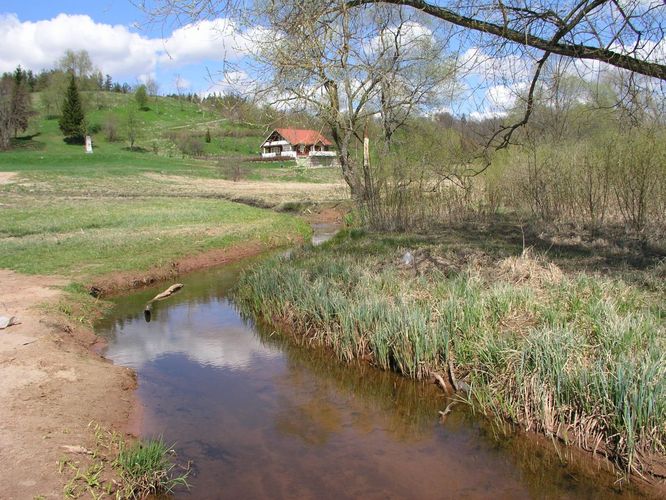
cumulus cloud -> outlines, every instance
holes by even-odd
[[[216,19],[214,20],[205,20],[195,24],[189,24],[175,30],[169,38],[165,40],[162,47],[164,52],[160,55],[160,63],[179,65],[184,62],[221,59],[238,59],[249,52],[249,42],[241,33],[233,22],[227,19]]]
[[[176,66],[197,63],[209,60],[218,60],[240,58],[248,49],[248,43],[232,23],[224,18],[186,25],[176,30],[166,39],[148,37],[132,31],[126,26],[100,23],[85,15],[60,14],[50,20],[32,21],[21,21],[15,14],[0,14],[0,71],[12,71],[18,64],[36,71],[52,67],[67,49],[88,51],[94,63],[105,72],[115,76],[145,78],[155,72],[158,63]],[[241,39],[244,43],[235,43]]]

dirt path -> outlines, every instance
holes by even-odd
[[[12,172],[0,172],[0,185],[13,183],[14,179],[17,175],[16,173]]]
[[[27,276],[0,269],[0,315],[14,316],[22,323],[0,331],[0,498],[31,499],[41,494],[44,498],[62,498],[65,479],[58,473],[58,461],[67,455],[61,446],[68,445],[92,446],[93,436],[88,424],[92,421],[122,431],[129,419],[134,396],[135,378],[130,370],[112,365],[88,349],[97,340],[92,332],[84,328],[51,318],[38,305],[57,300],[61,292],[55,287],[64,284],[64,280],[51,277]]]

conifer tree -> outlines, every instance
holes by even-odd
[[[70,82],[68,87],[63,105],[62,114],[59,121],[59,126],[67,142],[82,143],[86,132],[84,111],[82,105],[74,74],[70,74]]]
[[[208,129],[206,130],[205,141],[207,143],[211,143],[211,138],[210,129]]]

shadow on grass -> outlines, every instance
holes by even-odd
[[[46,149],[46,143],[34,139],[42,134],[39,132],[32,134],[23,136],[15,138],[11,140],[11,150],[30,151],[38,151]]]
[[[424,234],[395,235],[384,234],[374,240],[375,252],[390,251],[396,247],[405,248],[416,248],[433,245],[461,254],[480,251],[495,260],[510,256],[520,255],[524,248],[531,248],[542,254],[568,272],[597,272],[606,274],[618,271],[643,270],[653,267],[666,258],[666,237],[652,234],[652,239],[630,234],[621,226],[608,226],[591,232],[570,225],[552,226],[522,221],[517,216],[504,214],[490,217],[483,221],[470,221],[458,224],[442,225]]]

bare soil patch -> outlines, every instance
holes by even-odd
[[[16,173],[12,172],[0,172],[0,185],[9,184],[14,182],[14,178],[18,175]]]
[[[98,338],[87,328],[45,313],[40,307],[43,303],[57,300],[62,292],[55,287],[66,284],[66,280],[50,277],[21,275],[8,270],[0,270],[0,314],[14,316],[21,323],[0,331],[0,450],[0,481],[3,498],[31,498],[41,495],[45,498],[62,498],[65,479],[58,471],[58,461],[69,456],[62,446],[81,446],[91,449],[95,438],[88,424],[93,420],[105,427],[125,432],[134,400],[135,376],[131,370],[115,366],[90,350]]]

